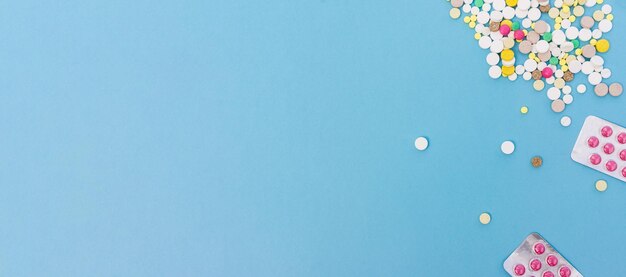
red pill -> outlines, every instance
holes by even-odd
[[[606,163],[606,169],[611,172],[615,172],[613,171],[617,170],[617,163],[614,161],[611,160]]]
[[[602,161],[602,159],[600,155],[598,154],[592,154],[590,157],[590,161],[593,165],[597,165],[601,163]]]
[[[610,137],[613,133],[613,131],[611,127],[610,126],[606,126],[601,129],[601,134],[605,137]]]
[[[603,148],[604,152],[607,154],[612,154],[615,150],[615,148],[613,144],[609,143],[607,143]]]
[[[621,144],[626,144],[626,132],[624,132],[620,133],[617,137],[617,141]]]
[[[500,27],[500,33],[504,36],[508,36],[509,32],[510,34],[511,29],[512,28],[507,25],[503,24]]]
[[[622,150],[619,154],[620,159],[624,161],[626,161],[626,150]]]
[[[545,78],[550,78],[553,74],[554,73],[552,69],[553,68],[547,67],[542,70],[542,76]]]
[[[571,273],[571,268],[570,270],[567,266],[563,266],[559,269],[559,273],[560,277],[570,277]]]
[[[545,249],[545,245],[542,243],[536,243],[533,248],[535,253],[538,255],[540,255],[544,253],[546,248]]]
[[[542,276],[543,277],[553,277],[555,276],[554,273],[551,272],[551,271],[547,271],[543,273]]]
[[[541,269],[542,265],[541,261],[537,259],[534,259],[530,261],[529,266],[533,271],[537,271]]]
[[[515,31],[514,32],[514,38],[517,40],[522,40],[524,39],[526,35],[525,34],[522,30],[517,30]]]
[[[514,271],[517,276],[521,276],[525,274],[526,269],[525,268],[522,264],[518,264],[514,267]]]
[[[558,263],[558,258],[554,255],[548,255],[546,259],[546,263],[550,266],[556,266]]]
[[[588,139],[588,143],[589,147],[594,148],[596,148],[599,144],[599,139],[597,137],[593,136]]]
[[[624,168],[623,168],[622,172],[622,176],[625,177],[626,177],[626,167]]]

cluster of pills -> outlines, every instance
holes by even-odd
[[[577,162],[626,182],[626,128],[617,125],[594,116],[591,116],[586,119],[573,150],[571,154],[572,159]]]
[[[489,76],[495,79],[505,77],[514,82],[519,76],[526,80],[534,80],[533,87],[538,91],[543,91],[548,84],[547,98],[552,101],[551,110],[559,113],[564,111],[565,107],[574,101],[570,84],[578,73],[586,74],[588,83],[595,87],[596,95],[603,96],[610,94],[617,97],[622,94],[622,86],[618,83],[608,85],[602,81],[609,78],[613,75],[600,54],[610,50],[610,42],[602,36],[613,28],[613,20],[612,7],[601,0],[554,0],[552,4],[549,0],[448,0],[451,4],[450,16],[455,19],[465,12],[464,22],[475,31],[475,38],[481,48],[490,50],[486,60],[489,65]],[[586,90],[586,85],[579,85],[577,91],[583,94]]]
[[[503,265],[506,271],[512,276],[516,277],[520,276],[561,277],[582,277],[582,274],[575,268],[543,238],[538,233],[532,233],[521,244],[505,261]]]

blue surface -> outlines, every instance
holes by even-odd
[[[562,128],[543,93],[534,92],[530,82],[488,79],[485,51],[479,49],[472,33],[461,21],[451,21],[446,1],[156,1],[21,1],[0,2],[0,185],[0,276],[506,276],[502,262],[529,232],[539,231],[587,276],[625,276],[626,184],[610,179],[607,193],[596,193],[593,182],[606,176],[570,161],[569,154],[585,116],[593,114],[626,126],[625,97],[600,99],[591,93],[576,95],[574,104],[565,112],[575,120],[570,128]],[[614,5],[616,26],[609,36],[614,48],[604,57],[614,72],[613,80],[626,81],[626,3],[607,0]],[[508,138],[515,141],[518,149],[511,157],[500,154],[499,145]],[[425,152],[415,151],[413,141],[419,135],[428,135],[432,146]],[[528,160],[539,153],[546,163],[541,169],[532,169]],[[479,225],[478,214],[488,210],[494,218],[489,226]],[[531,112],[523,117],[518,111],[525,104]]]

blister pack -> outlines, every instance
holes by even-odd
[[[506,272],[515,277],[582,277],[583,275],[575,268],[541,236],[536,233],[531,233],[520,245],[505,261],[503,265]]]
[[[594,116],[590,116],[586,118],[570,157],[577,162],[618,179],[626,182],[626,128],[617,125]]]

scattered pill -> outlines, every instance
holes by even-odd
[[[523,114],[527,114],[529,110],[527,106],[523,106],[520,108],[520,112]]]
[[[606,191],[608,187],[608,185],[606,181],[604,180],[598,180],[595,184],[597,191],[602,192]]]
[[[479,219],[480,223],[484,225],[486,225],[490,223],[491,219],[491,215],[489,213],[485,212],[481,214],[480,213]]]
[[[418,137],[415,141],[415,146],[417,150],[423,151],[427,149],[429,145],[429,142],[427,138],[423,137]]]
[[[568,116],[563,116],[560,121],[560,122],[563,127],[567,127],[571,125],[571,118]]]
[[[536,168],[541,167],[543,163],[542,157],[540,156],[536,156],[532,158],[531,159],[531,165]]]
[[[515,149],[515,146],[513,142],[511,141],[506,141],[501,144],[501,150],[504,154],[509,155],[513,153]]]

